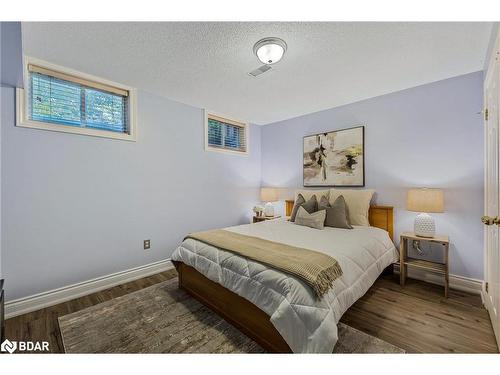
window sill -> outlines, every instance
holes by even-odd
[[[235,155],[248,156],[249,152],[248,151],[248,147],[246,151],[238,151],[225,148],[212,147],[207,145],[205,148],[205,151],[222,153],[231,154]]]

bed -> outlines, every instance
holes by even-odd
[[[342,267],[343,275],[335,281],[327,294],[320,299],[299,279],[261,264],[190,238],[186,239],[173,253],[172,260],[178,272],[179,287],[212,309],[258,343],[269,352],[286,353],[331,353],[337,340],[337,324],[344,312],[365,293],[384,270],[397,260],[397,252],[392,241],[393,235],[393,208],[386,206],[371,206],[369,210],[370,227],[355,226],[353,230],[330,228],[321,230],[300,226],[283,219],[225,228],[229,231],[328,253],[336,258]],[[286,214],[290,215],[294,201],[286,201]]]

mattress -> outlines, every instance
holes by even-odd
[[[172,260],[182,262],[194,268],[206,277],[230,290],[251,302],[270,316],[270,321],[295,353],[331,353],[337,340],[337,324],[345,311],[366,292],[385,268],[397,260],[397,251],[387,232],[375,227],[356,226],[351,230],[326,227],[322,230],[297,225],[284,219],[280,219],[225,228],[230,231],[326,253],[338,261],[343,271],[343,275],[335,281],[331,289],[322,299],[318,299],[310,287],[299,279],[259,263],[192,239],[185,239],[172,255]]]

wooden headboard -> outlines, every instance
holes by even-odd
[[[370,225],[379,228],[386,230],[389,234],[392,241],[394,237],[393,220],[393,206],[370,206],[369,213],[369,219]],[[286,216],[290,216],[294,205],[294,200],[286,200]]]

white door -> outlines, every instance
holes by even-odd
[[[499,134],[499,120],[500,78],[498,49],[494,49],[492,56],[492,62],[490,63],[484,87],[485,103],[485,156],[486,161],[485,170],[485,216],[482,220],[485,224],[485,284],[483,292],[485,304],[489,312],[497,341],[500,345],[500,245],[499,241],[500,223],[499,200],[499,145],[500,141]],[[494,44],[498,47],[498,43]]]

